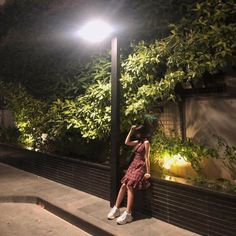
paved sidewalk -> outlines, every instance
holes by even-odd
[[[0,203],[0,216],[1,214],[0,223],[0,236],[41,236],[45,235],[50,236],[66,236],[64,235],[73,236],[90,236],[90,235],[77,227],[65,221],[46,210],[39,206],[35,204],[31,204],[23,203],[19,204],[11,203]]]
[[[110,208],[108,201],[78,190],[66,186],[38,176],[9,166],[4,164],[0,163],[0,218],[3,213],[4,203],[17,202],[14,204],[25,203],[32,203],[37,204],[46,209],[93,235],[116,235],[129,236],[127,235],[144,236],[192,236],[197,234],[177,227],[154,218],[150,218],[139,215],[132,223],[121,226],[116,224],[115,220],[111,221],[107,220],[106,216]],[[31,218],[23,217],[22,222]],[[24,204],[22,204],[22,211],[24,208]],[[0,231],[2,226],[0,223]],[[65,231],[64,235],[68,235]]]

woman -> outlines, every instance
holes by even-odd
[[[134,219],[131,214],[133,205],[134,197],[134,188],[139,190],[148,188],[150,185],[149,178],[151,177],[150,172],[150,159],[149,161],[150,145],[147,139],[147,135],[145,127],[142,125],[138,127],[132,126],[125,140],[125,144],[129,146],[135,146],[134,153],[134,158],[129,167],[125,175],[121,181],[122,185],[119,191],[115,205],[110,211],[108,215],[108,219],[114,219],[118,216],[117,223],[120,224],[125,224],[130,222]],[[127,205],[126,209],[120,217],[120,212],[119,207],[125,194],[127,190]],[[136,136],[136,140],[131,141],[131,137],[135,131]]]

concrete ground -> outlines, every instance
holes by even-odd
[[[69,223],[65,221],[39,206],[35,204],[17,203],[1,203],[0,206],[0,231],[0,235],[5,236],[20,236],[18,235],[27,236],[40,236],[44,235],[51,236],[66,236],[64,235],[73,236],[89,236],[89,234]]]
[[[47,235],[71,235],[87,235],[80,228],[92,235],[119,235],[126,236],[130,235],[141,236],[197,236],[197,234],[177,227],[157,219],[144,216],[137,216],[135,220],[129,224],[121,226],[116,224],[115,220],[111,221],[107,220],[107,214],[110,209],[108,201],[81,191],[69,187],[38,176],[9,166],[4,164],[0,163],[0,236],[22,235],[23,236],[38,235],[42,236]],[[70,224],[58,218],[54,215],[58,216],[73,224]]]

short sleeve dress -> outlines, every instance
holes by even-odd
[[[150,183],[149,179],[145,179],[144,176],[144,175],[146,172],[145,153],[145,146],[144,142],[140,142],[135,146],[134,158],[129,167],[124,177],[122,178],[121,183],[126,185],[127,186],[131,186],[135,189],[141,190],[146,189],[149,187],[150,187]]]

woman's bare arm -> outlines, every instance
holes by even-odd
[[[136,127],[137,126],[132,126],[126,138],[125,143],[125,144],[129,146],[133,146],[137,145],[138,141],[139,140],[132,141],[130,140],[132,133]]]
[[[146,168],[146,172],[145,176],[146,178],[150,178],[150,145],[149,141],[145,141],[144,143],[145,147],[145,158]]]

